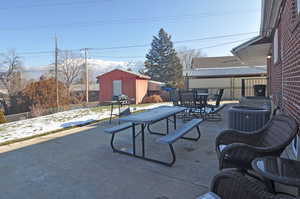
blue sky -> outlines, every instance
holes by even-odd
[[[8,49],[16,49],[24,58],[25,65],[35,66],[48,64],[53,61],[52,53],[36,54],[22,54],[26,52],[53,51],[54,46],[54,35],[59,36],[59,49],[102,48],[120,46],[147,44],[151,43],[152,37],[162,27],[171,35],[173,41],[177,41],[232,34],[254,32],[259,31],[261,0],[251,0],[245,1],[235,0],[131,0],[27,0],[20,1],[3,1],[0,6],[0,16],[1,20],[0,29],[0,52],[4,52]],[[212,46],[246,39],[254,36],[259,33],[252,34],[214,40],[197,41],[175,44],[176,49],[185,46],[191,48],[204,48],[202,51],[209,56],[216,56],[229,55],[232,48],[242,42],[211,48],[206,48]],[[116,61],[143,60],[150,46],[149,47],[91,51],[90,57]]]

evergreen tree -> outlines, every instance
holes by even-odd
[[[145,73],[153,79],[153,80],[165,82],[172,86],[181,87],[182,83],[182,66],[175,50],[173,44],[171,40],[171,36],[169,35],[161,28],[159,32],[158,36],[153,36],[153,40],[151,44],[151,48],[149,52],[146,56],[145,67]]]

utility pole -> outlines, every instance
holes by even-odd
[[[57,112],[59,109],[59,97],[58,82],[58,51],[57,38],[55,34],[55,72],[56,88],[56,102]]]
[[[80,49],[84,51],[85,61],[85,86],[86,98],[86,102],[89,102],[89,80],[88,69],[87,56],[88,50],[91,50],[88,48],[82,48],[84,49]]]

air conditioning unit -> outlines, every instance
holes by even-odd
[[[257,130],[261,128],[269,121],[270,117],[270,110],[262,108],[258,108],[245,106],[233,106],[228,110],[229,126],[230,129],[234,129],[242,131],[246,131],[249,132]]]

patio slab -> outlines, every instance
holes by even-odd
[[[228,108],[227,105],[221,112],[223,120],[219,122],[203,122],[200,126],[202,135],[198,143],[184,140],[177,141],[174,146],[178,159],[172,168],[112,152],[109,144],[110,135],[104,133],[102,129],[111,126],[107,121],[72,130],[56,135],[51,135],[7,146],[0,147],[0,175],[1,199],[41,199],[97,199],[101,198],[124,199],[192,199],[208,191],[211,179],[218,171],[218,164],[214,148],[214,141],[219,132],[226,127],[227,122],[224,114]],[[169,159],[168,146],[157,144],[156,140],[159,136],[146,134],[147,155],[158,158]],[[130,147],[130,132],[120,133],[117,141],[124,150]],[[159,122],[152,128],[158,131],[166,128],[164,122]]]

